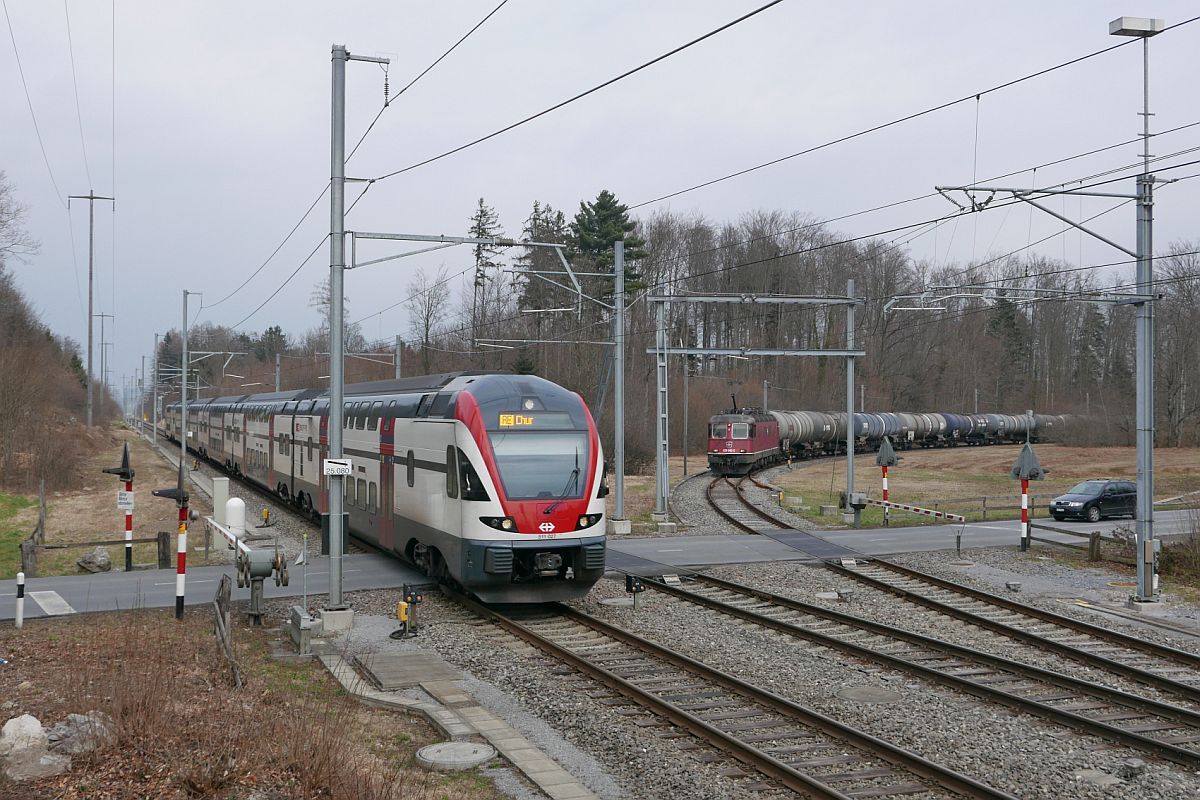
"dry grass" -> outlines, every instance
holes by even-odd
[[[177,623],[167,611],[142,611],[32,621],[21,634],[6,627],[0,646],[11,663],[0,672],[0,697],[14,699],[4,718],[30,712],[48,726],[71,712],[104,711],[114,722],[115,740],[91,754],[77,757],[70,774],[27,784],[9,784],[0,777],[0,798],[231,798],[246,798],[255,790],[268,797],[343,800],[490,800],[499,796],[488,782],[425,772],[413,765],[414,750],[438,738],[422,721],[362,706],[345,694],[315,661],[289,665],[268,658],[268,633],[235,623],[235,644],[248,685],[235,691],[213,639],[211,609],[197,609]],[[33,685],[18,690],[24,680]]]
[[[178,473],[143,439],[128,429],[114,427],[102,434],[94,432],[89,451],[78,464],[74,488],[48,492],[47,544],[108,540],[115,542],[124,538],[124,513],[116,507],[117,491],[125,487],[120,480],[102,470],[120,465],[123,444],[129,443],[131,465],[135,471],[134,538],[152,538],[159,530],[171,533],[171,553],[175,552],[174,536],[178,526],[178,509],[172,501],[153,497],[150,490],[175,487]],[[92,547],[39,551],[38,576],[78,574],[82,572],[75,562]],[[155,564],[157,560],[156,544],[134,545],[134,564]],[[204,550],[203,536],[189,536],[189,563],[201,563]],[[207,497],[193,490],[190,494],[191,507],[203,515],[212,513]],[[124,564],[123,544],[114,544],[107,549],[116,569]],[[14,577],[16,561],[0,560],[0,578]],[[27,521],[27,529],[32,529],[36,516],[36,507]]]
[[[936,501],[940,509],[966,514],[969,519],[980,519],[981,496],[990,496],[988,520],[1019,517],[1020,484],[1008,474],[1020,450],[1015,445],[921,450],[901,452],[901,464],[889,469],[889,494],[892,501],[932,507]],[[1048,501],[1082,479],[1101,477],[1135,478],[1136,470],[1135,448],[1085,448],[1045,444],[1034,447],[1041,465],[1051,471],[1046,480],[1030,482],[1031,508],[1042,510]],[[801,495],[807,507],[804,515],[820,521],[818,505],[836,503],[845,486],[846,460],[842,457],[795,463],[792,470],[778,473],[771,480],[791,495]],[[1200,489],[1200,455],[1195,448],[1155,450],[1155,494],[1160,498]],[[856,487],[874,498],[881,498],[881,470],[875,463],[874,452],[855,458]],[[864,525],[878,524],[883,516],[879,510],[869,508],[864,514]],[[904,517],[904,524],[927,522],[925,517]]]

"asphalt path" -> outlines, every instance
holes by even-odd
[[[89,575],[36,578],[27,580],[24,615],[28,619],[81,612],[175,607],[175,570],[140,570]],[[815,561],[819,557],[787,545],[788,531],[781,531],[778,538],[746,534],[609,539],[609,567],[648,574],[660,572],[662,563],[682,569],[716,565],[783,560]],[[935,525],[858,530],[849,529],[815,532],[820,538],[853,552],[876,555],[955,549],[960,534],[963,548],[1015,545],[1019,540],[1020,521],[1011,520],[949,525]],[[405,583],[423,584],[423,576],[399,560],[372,553],[343,556],[343,591],[348,592],[370,589],[400,588]],[[190,568],[186,577],[185,605],[196,605],[211,602],[222,574],[235,578],[233,565]],[[1155,513],[1155,535],[1166,538],[1190,532],[1193,520],[1187,510]],[[271,578],[264,582],[265,598],[300,597],[305,583],[303,567],[289,565],[290,585],[277,587]],[[329,558],[317,557],[308,565],[307,592],[315,596],[328,593]],[[1051,523],[1056,527],[1075,530],[1084,535],[1095,529],[1109,535],[1117,527],[1132,527],[1130,520],[1107,520],[1100,523],[1073,522]],[[15,580],[0,581],[0,620],[12,620],[15,614]],[[1034,536],[1072,544],[1086,543],[1086,538],[1035,529]],[[238,589],[234,582],[233,599],[248,600],[250,588]]]

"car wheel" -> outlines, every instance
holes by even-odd
[[[1056,521],[1061,522],[1065,520],[1065,516],[1056,514],[1052,516]]]
[[[1099,507],[1094,505],[1087,509],[1086,513],[1086,517],[1089,522],[1095,523],[1101,521],[1101,513]]]

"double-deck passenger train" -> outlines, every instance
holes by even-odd
[[[348,512],[350,533],[382,550],[407,558],[432,577],[451,579],[486,602],[542,602],[583,596],[604,573],[606,473],[597,428],[581,397],[536,376],[477,372],[459,372],[345,386],[343,456],[351,460],[352,474],[344,479],[344,510]],[[199,399],[188,403],[188,447],[240,479],[258,485],[313,516],[328,512],[328,480],[321,468],[329,453],[329,395],[324,389]],[[164,409],[166,433],[178,442],[181,410],[177,402]]]
[[[847,439],[847,414],[806,411],[764,411],[758,408],[742,408],[712,416],[709,420],[708,460],[713,475],[743,475],[752,470],[789,460],[845,452]],[[1055,415],[1024,415],[882,412],[853,414],[855,447],[860,450],[876,450],[886,435],[897,449],[990,444],[1005,442],[1046,441],[1062,435],[1067,423],[1067,417]]]

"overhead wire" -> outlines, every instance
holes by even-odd
[[[79,134],[85,170],[88,179],[89,187],[94,186],[91,175],[83,126],[79,97],[78,86],[69,13],[68,0],[64,0],[63,4],[66,23],[69,56]]]
[[[394,97],[386,100],[362,134],[346,159],[347,163],[351,159],[365,140],[386,109],[398,98],[419,81],[501,9],[509,0],[503,0],[420,73],[406,84]],[[261,265],[235,290],[221,299],[205,307],[211,308],[217,306],[234,296],[265,268],[287,243],[312,212],[331,186],[331,182],[327,182],[322,191],[281,242]],[[303,261],[267,299],[253,312],[234,326],[238,327],[249,319],[268,302],[307,264],[328,238],[326,233]],[[363,191],[346,212],[348,214],[375,181],[369,181]]]
[[[1116,44],[996,85],[978,92],[972,92],[962,97],[942,103],[801,150],[769,161],[628,206],[632,210],[669,199],[760,170],[895,126],[960,104],[975,98],[1002,90],[1087,60],[1134,43],[1137,39],[1131,38]],[[1162,33],[1200,20],[1199,15],[1164,28]]]
[[[382,181],[441,160],[499,136],[549,114],[644,70],[723,32],[783,2],[783,0],[771,0],[771,1],[741,16],[654,58],[586,90],[497,130],[437,155],[376,177],[374,181]]]
[[[66,209],[67,204],[58,185],[51,167],[37,120],[23,68],[17,44],[15,38],[15,33],[7,6],[7,0],[0,0],[0,4],[3,8],[7,23],[20,78],[33,124],[36,136],[50,180],[60,204]]]

